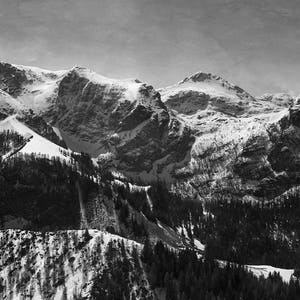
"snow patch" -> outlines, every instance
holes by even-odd
[[[292,277],[293,273],[294,273],[294,269],[286,269],[278,268],[267,265],[246,265],[245,267],[252,272],[255,276],[259,277],[262,276],[265,278],[267,278],[271,272],[271,274],[272,274],[276,272],[277,273],[281,276],[283,281],[287,283],[289,282]]]

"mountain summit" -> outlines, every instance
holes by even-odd
[[[116,80],[99,75],[86,68],[80,67],[75,67],[68,71],[58,71],[54,72],[35,68],[5,64],[1,64],[0,73],[2,80],[2,114],[7,115],[14,113],[28,116],[31,112],[52,126],[52,128],[69,149],[78,152],[85,152],[96,158],[101,154],[110,153],[114,156],[119,168],[131,174],[145,172],[145,177],[153,178],[157,173],[161,173],[168,169],[165,175],[170,174],[177,164],[185,159],[193,141],[189,128],[170,111],[161,100],[160,95],[153,87],[134,79]]]

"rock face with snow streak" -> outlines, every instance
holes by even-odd
[[[154,162],[167,157],[169,163],[182,160],[185,156],[193,139],[189,133],[189,129],[172,115],[161,101],[160,96],[152,87],[135,80],[113,80],[105,78],[83,68],[74,68],[66,75],[60,83],[55,108],[52,113],[57,126],[68,146],[76,151],[85,151],[95,157],[102,153],[109,151],[116,154],[117,160],[121,161],[121,169],[131,171],[150,171]],[[180,153],[174,150],[179,147],[183,150]]]

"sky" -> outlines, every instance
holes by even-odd
[[[158,88],[173,84],[198,71],[208,72],[220,75],[231,82],[238,85],[254,95],[272,92],[289,92],[296,95],[300,93],[300,0],[295,0],[0,0],[0,60],[11,63],[36,66],[53,70],[70,68],[76,65],[85,66],[105,76],[113,78],[137,78]]]

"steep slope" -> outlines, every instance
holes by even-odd
[[[166,105],[180,113],[191,115],[201,110],[215,110],[230,115],[241,115],[247,113],[250,108],[249,104],[254,105],[256,101],[252,96],[237,86],[231,84],[219,76],[208,73],[200,72],[186,78],[177,84],[160,90],[162,97],[162,101],[166,103]]]
[[[94,230],[86,231],[74,231],[76,230],[43,233],[15,230],[0,231],[0,299],[7,299],[78,299],[92,299],[94,285],[104,276],[118,267],[123,267],[124,272],[122,275],[126,282],[117,282],[123,285],[118,287],[128,300],[132,293],[138,299],[155,299],[152,292],[140,261],[137,255],[141,250],[142,245],[109,233]],[[125,291],[129,292],[128,298]]]
[[[17,120],[18,120],[40,135],[53,142],[61,146],[65,146],[62,140],[55,132],[55,128],[52,128],[40,115],[41,111],[47,110],[55,96],[55,90],[58,88],[50,88],[47,90],[46,86],[53,85],[57,85],[58,77],[64,72],[56,72],[55,74],[41,69],[35,68],[31,69],[24,67],[0,63],[1,88],[0,89],[0,121],[15,114]]]
[[[16,65],[12,65],[7,63],[0,63],[0,89],[10,95],[26,109],[30,109],[37,114],[45,112],[53,104],[58,88],[58,84],[62,77],[67,71],[49,71],[34,67],[28,67]]]
[[[283,194],[290,189],[298,186],[297,174],[288,167],[288,161],[296,167],[298,159],[298,150],[292,145],[297,145],[298,130],[297,117],[299,113],[298,105],[291,106],[297,101],[287,94],[265,95],[256,99],[240,88],[229,83],[218,76],[200,72],[185,79],[176,85],[161,90],[162,101],[194,130],[196,137],[191,153],[192,158],[188,166],[177,172],[178,178],[190,178],[177,184],[178,190],[185,190],[189,193],[199,193],[201,197],[213,199],[220,197],[227,197],[255,201],[266,197],[270,200]],[[280,151],[287,155],[284,159]],[[283,166],[279,167],[280,161]]]
[[[29,154],[33,153],[38,154],[45,155],[49,157],[57,157],[63,160],[67,160],[70,158],[62,153],[67,153],[65,149],[55,144],[31,129],[23,123],[18,120],[17,115],[11,115],[0,122],[0,131],[11,131],[16,132],[27,139],[26,144],[18,152]]]
[[[150,86],[133,79],[123,80],[108,79],[85,68],[75,67],[69,71],[63,71],[53,72],[35,68],[5,64],[1,64],[0,72],[3,84],[2,89],[10,95],[18,105],[23,106],[22,112],[30,110],[26,114],[28,122],[36,129],[32,118],[37,116],[52,126],[57,136],[53,141],[59,144],[58,136],[66,143],[67,147],[74,151],[89,153],[93,158],[101,154],[110,153],[115,157],[115,163],[119,169],[131,175],[144,172],[143,177],[151,179],[163,175],[169,178],[171,173],[188,157],[189,151],[194,139],[188,126],[174,116],[160,100],[160,95]]]
[[[9,94],[4,91],[0,89],[0,120],[5,118],[11,115],[22,111],[27,109],[19,102],[14,98],[9,95]]]
[[[70,148],[76,151],[84,151],[95,157],[102,153],[111,152],[115,155],[120,169],[129,172],[153,171],[153,165],[156,161],[161,160],[156,169],[184,159],[193,139],[190,134],[188,127],[174,117],[160,100],[160,96],[152,87],[134,80],[118,81],[104,78],[88,70],[80,68],[73,68],[61,82],[59,88],[56,108],[53,113],[56,123],[64,140]],[[183,151],[176,151],[179,147]],[[156,171],[160,173],[161,169]]]

